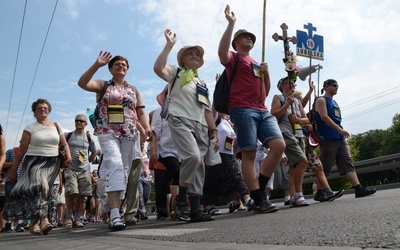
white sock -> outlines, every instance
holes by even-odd
[[[117,217],[120,218],[119,208],[118,210],[118,208],[114,208],[110,210],[110,219],[113,219]]]

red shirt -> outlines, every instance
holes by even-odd
[[[230,51],[231,55],[231,59],[225,66],[227,72],[228,78],[230,77],[236,61],[236,56],[239,55],[239,59],[236,74],[233,81],[230,94],[229,108],[252,108],[254,109],[268,111],[267,107],[264,105],[266,97],[265,96],[261,102],[260,98],[260,94],[261,78],[256,76],[255,75],[253,69],[254,66],[259,68],[259,63],[254,60],[250,56],[242,54],[237,54],[236,52]]]

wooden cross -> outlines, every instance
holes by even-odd
[[[289,50],[289,42],[291,42],[294,44],[296,44],[298,40],[297,41],[297,37],[294,36],[290,38],[287,35],[287,31],[288,27],[285,23],[281,23],[283,24],[279,27],[281,27],[283,35],[281,35],[281,36],[276,33],[274,33],[272,37],[276,42],[280,40],[283,40],[284,44],[284,48],[285,54],[286,57],[286,54]]]
[[[290,56],[289,54],[288,56],[290,49],[289,42],[291,42],[294,44],[296,44],[298,40],[297,41],[297,37],[294,36],[290,38],[287,35],[288,26],[284,23],[279,27],[281,27],[283,35],[281,35],[281,36],[276,33],[274,33],[272,37],[277,43],[279,40],[283,40],[284,46],[284,57]],[[294,113],[294,107],[292,102],[291,106],[291,110],[292,116]],[[295,131],[294,124],[292,121],[292,126],[294,133]],[[290,80],[289,78],[289,80],[289,85],[291,89]],[[288,75],[289,77],[289,73],[288,71]]]

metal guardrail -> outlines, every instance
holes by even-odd
[[[400,168],[400,153],[399,153],[389,155],[360,161],[354,163],[357,174],[361,174],[374,172],[391,169]],[[311,183],[316,180],[316,176],[314,172],[306,172],[304,176],[303,183]],[[327,176],[327,179],[334,179],[342,177],[338,172],[336,166],[334,166],[329,176]]]

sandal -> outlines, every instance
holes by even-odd
[[[72,222],[71,220],[66,220],[64,224],[65,227],[71,229],[73,227]]]
[[[122,230],[126,228],[126,225],[122,222],[121,218],[117,217],[116,217],[111,220],[110,219],[109,225],[109,229],[113,231]]]
[[[33,224],[35,225],[31,225],[30,229],[30,233],[35,235],[39,235],[41,234],[41,230],[39,225],[37,224]]]
[[[40,227],[40,231],[41,231],[43,235],[47,235],[49,232],[50,231],[54,228],[53,227],[50,223],[46,223],[48,224],[45,224]]]
[[[290,201],[290,205],[288,206],[293,207],[297,207],[308,206],[310,205],[309,201],[305,199],[303,195],[299,195],[301,196],[295,196],[292,201],[292,198]]]

